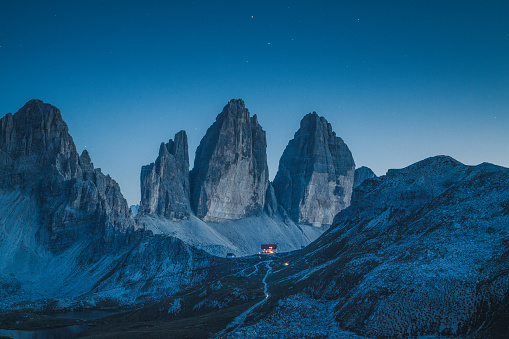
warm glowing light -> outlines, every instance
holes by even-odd
[[[277,245],[266,244],[268,245],[261,245],[262,253],[267,254],[273,254],[277,252]]]

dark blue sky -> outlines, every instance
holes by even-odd
[[[37,98],[59,107],[80,152],[86,147],[90,151],[94,164],[119,182],[130,204],[139,202],[139,174],[141,166],[155,160],[160,144],[182,129],[188,131],[191,159],[206,130],[230,98],[242,98],[267,132],[269,169],[273,178],[281,154],[305,114],[314,111],[325,116],[351,149],[357,166],[368,165],[380,176],[390,168],[400,168],[429,156],[448,154],[467,164],[476,164],[486,161],[509,167],[509,1],[284,1],[4,1],[0,7],[0,113],[16,112],[28,99]]]

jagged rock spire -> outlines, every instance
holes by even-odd
[[[265,132],[259,124],[256,115],[251,117],[242,99],[232,99],[218,116],[212,126],[208,129],[197,150],[193,169],[190,176],[191,182],[191,204],[197,216],[206,221],[218,221],[238,219],[263,213],[268,183],[268,172],[266,150],[266,137]]]
[[[141,202],[139,210],[139,215],[148,214],[154,214],[175,220],[187,219],[191,213],[190,202],[189,167],[188,145],[187,136],[185,131],[180,131],[175,135],[174,140],[170,139],[168,143],[161,143],[158,157],[155,162],[143,167],[140,175],[141,189]]]

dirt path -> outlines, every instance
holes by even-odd
[[[244,324],[245,320],[250,313],[256,308],[266,302],[270,296],[268,292],[268,285],[266,281],[267,278],[272,271],[271,260],[269,260],[256,264],[256,269],[261,264],[265,264],[267,269],[266,273],[262,281],[264,285],[264,290],[265,298],[260,301],[238,316],[224,329],[215,335],[214,338],[221,338],[229,329],[233,328],[233,330]]]

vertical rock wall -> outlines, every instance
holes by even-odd
[[[239,219],[262,214],[264,209],[268,185],[268,172],[266,150],[266,139],[265,132],[259,124],[256,115],[251,117],[242,100],[238,99],[229,102],[218,116],[212,126],[208,129],[197,150],[193,169],[190,174],[191,188],[191,205],[196,215],[205,221],[219,221]]]
[[[296,223],[303,223],[318,226],[332,224],[335,215],[343,209],[349,206],[352,190],[355,168],[354,160],[348,147],[341,138],[336,136],[327,120],[313,112],[305,116],[302,120],[299,129],[286,148],[280,160],[278,172],[273,183],[277,199],[279,203]]]
[[[143,167],[140,175],[141,187],[141,201],[139,211],[139,215],[150,214],[155,214],[173,220],[180,220],[189,218],[191,210],[190,202],[189,166],[188,145],[187,136],[185,131],[180,131],[175,136],[173,141],[171,138],[167,144],[162,143],[160,146],[159,155],[155,162]]]
[[[0,189],[5,190],[20,190],[34,197],[38,205],[37,213],[42,226],[37,232],[39,241],[55,252],[60,252],[70,247],[80,239],[89,238],[96,239],[95,244],[101,246],[114,240],[116,230],[124,232],[134,229],[134,221],[130,215],[128,206],[120,191],[118,184],[108,175],[104,175],[99,168],[95,170],[87,150],[79,157],[72,138],[69,134],[67,126],[57,108],[38,100],[30,100],[17,113],[4,116],[0,121]]]

